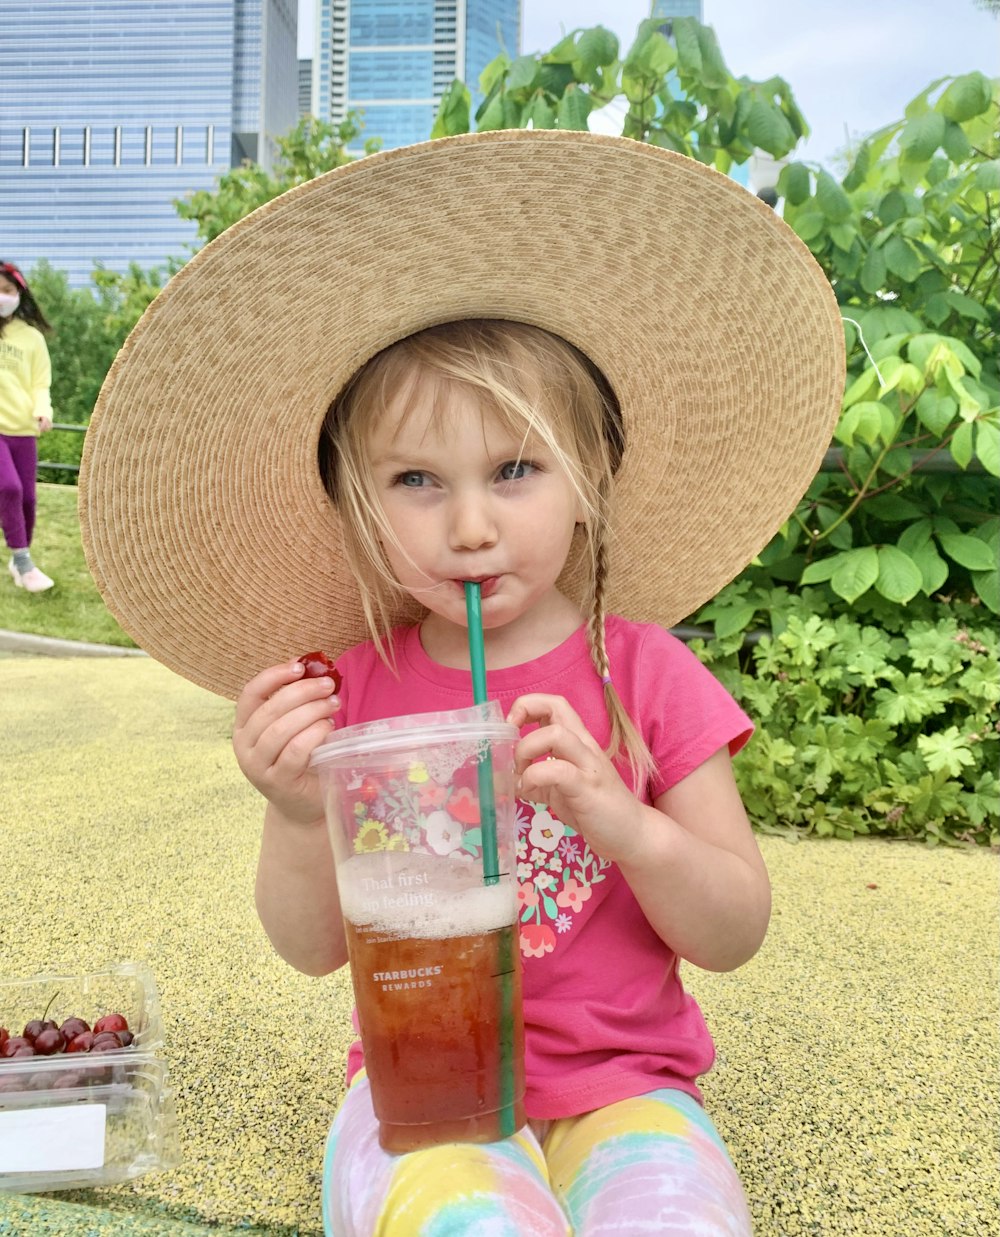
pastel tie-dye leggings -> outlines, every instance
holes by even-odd
[[[325,1155],[323,1191],[324,1228],[329,1237],[603,1237],[648,1234],[666,1237],[747,1237],[752,1231],[747,1203],[739,1178],[710,1119],[692,1096],[666,1088],[580,1116],[543,1123],[539,1138],[530,1128],[494,1144],[449,1144],[396,1157],[380,1150],[367,1077],[356,1076],[331,1129]]]

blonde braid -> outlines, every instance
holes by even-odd
[[[613,759],[624,753],[633,776],[637,793],[641,793],[655,769],[655,763],[647,745],[631,718],[614,686],[606,645],[605,621],[606,615],[606,592],[610,566],[607,542],[607,524],[608,494],[612,480],[606,476],[598,485],[598,510],[588,528],[592,567],[591,609],[587,624],[587,639],[592,661],[602,681],[611,730],[607,754]]]

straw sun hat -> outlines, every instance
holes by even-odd
[[[558,131],[501,131],[443,139],[367,157],[300,186],[262,207],[206,246],[169,282],[131,334],[107,377],[87,435],[80,481],[80,506],[87,562],[112,613],[147,652],[190,680],[232,699],[258,669],[317,647],[335,654],[367,636],[358,593],[341,554],[338,521],[320,481],[316,449],[325,412],[352,374],[381,348],[428,325],[470,317],[512,319],[542,327],[574,343],[604,372],[622,405],[627,447],[617,479],[609,609],[669,626],[690,614],[742,570],[788,517],[820,465],[839,409],[844,373],[842,324],[832,289],[807,249],[771,209],[739,185],[693,160],[627,139]],[[562,581],[572,594],[579,584],[572,566]]]

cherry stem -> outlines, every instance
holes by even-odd
[[[59,993],[58,989],[52,996],[46,1006],[42,1016],[42,1022],[46,1021],[49,1010]]]

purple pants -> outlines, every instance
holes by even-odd
[[[11,549],[24,549],[30,546],[35,520],[36,500],[37,438],[33,436],[0,435],[0,524],[7,546]]]

